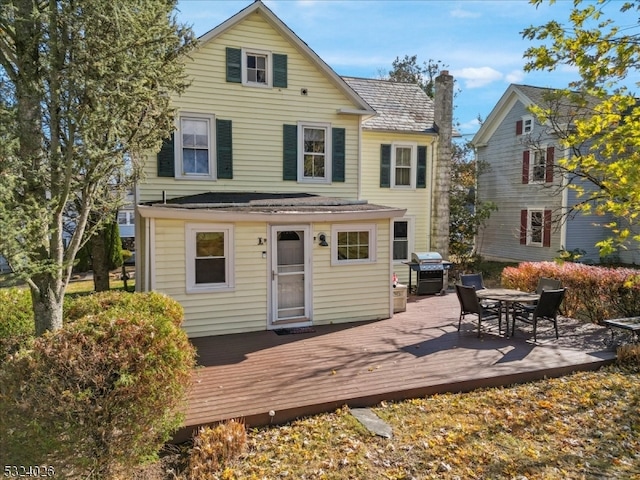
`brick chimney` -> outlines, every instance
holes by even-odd
[[[454,80],[447,70],[443,70],[435,80],[434,103],[434,123],[439,135],[434,162],[432,188],[431,237],[431,249],[441,254],[444,259],[449,259],[449,229],[450,225],[449,196],[451,181],[452,144],[453,116],[453,90]]]

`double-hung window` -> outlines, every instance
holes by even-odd
[[[212,161],[214,157],[214,137],[213,133],[214,123],[214,119],[213,115],[188,114],[180,117],[179,121],[180,133],[178,138],[179,144],[177,148],[180,160],[179,176],[185,178],[200,178],[204,177],[211,178],[213,177]]]
[[[133,211],[127,210],[119,210],[118,213],[117,220],[119,225],[123,226],[127,226],[134,225],[135,223],[135,214]]]
[[[339,225],[332,228],[332,264],[367,263],[371,263],[376,261],[376,225]]]
[[[544,218],[544,210],[529,210],[528,215],[528,227],[527,229],[528,233],[527,244],[535,246],[543,246]]]
[[[534,122],[533,117],[528,115],[522,118],[523,126],[523,134],[530,134],[533,132]]]
[[[416,174],[415,176],[416,162],[416,145],[410,144],[394,144],[392,148],[392,167],[391,171],[392,175],[391,181],[394,188],[415,188]]]
[[[187,293],[193,293],[213,291],[233,288],[234,282],[232,251],[233,239],[233,227],[229,225],[195,224],[189,224],[186,228]]]
[[[299,181],[304,181],[322,183],[329,183],[331,180],[331,144],[330,125],[326,124],[312,124],[298,123],[298,158],[303,159],[298,164],[298,177]]]
[[[410,260],[409,256],[412,249],[412,235],[413,225],[411,219],[407,218],[393,221],[393,261],[406,261]]]
[[[546,149],[538,149],[531,152],[533,153],[532,157],[533,159],[531,173],[531,182],[544,182],[546,177],[547,164],[546,161]]]

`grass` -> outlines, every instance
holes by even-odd
[[[383,403],[372,410],[393,428],[393,438],[385,439],[371,435],[357,422],[346,407],[332,413],[302,419],[286,425],[248,430],[247,450],[239,458],[224,465],[213,478],[228,479],[411,479],[564,479],[640,479],[640,373],[637,349],[634,368],[613,365],[594,372],[582,372],[560,378],[501,388],[484,389],[464,394],[446,394],[394,403]],[[152,478],[189,478],[177,465],[186,465],[187,445],[174,454],[172,467]]]

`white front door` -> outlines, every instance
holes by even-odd
[[[311,321],[310,312],[310,262],[309,255],[310,250],[309,225],[304,225],[271,226],[270,246],[271,290],[270,327],[285,326],[300,326],[309,325]]]

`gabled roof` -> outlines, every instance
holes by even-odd
[[[417,84],[395,82],[387,80],[368,79],[352,77],[342,77],[347,84],[351,86],[378,114],[374,117],[366,119],[363,123],[363,130],[415,132],[420,133],[436,133],[437,131],[434,126],[434,103]]]
[[[342,79],[329,65],[325,62],[260,0],[256,0],[245,8],[219,25],[198,38],[198,44],[203,45],[227,31],[254,13],[260,14],[265,20],[269,24],[293,45],[303,55],[304,55],[324,73],[330,81],[350,99],[354,104],[356,108],[347,110],[343,112],[352,114],[367,115],[375,114],[375,111],[351,88]]]
[[[548,107],[549,103],[548,98],[551,93],[563,91],[560,89],[549,88],[525,85],[511,84],[507,89],[471,141],[476,147],[485,145],[512,108],[519,101],[527,108],[531,106]],[[577,116],[577,112],[576,105],[572,104],[567,100],[557,102],[554,108],[556,108],[556,119],[563,123],[568,123]],[[594,97],[587,97],[591,106],[597,103],[598,99]]]

